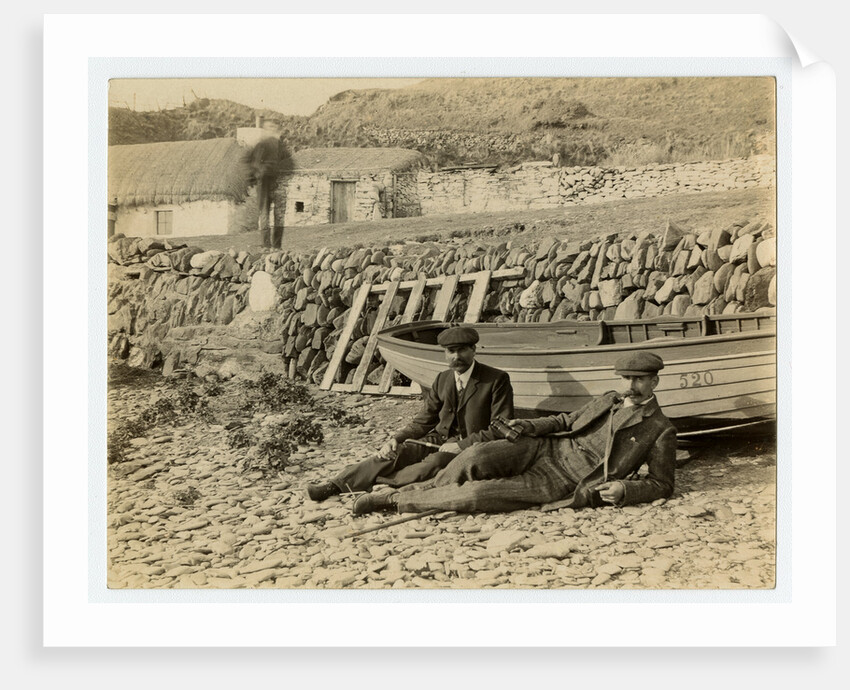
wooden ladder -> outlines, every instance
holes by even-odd
[[[415,280],[385,282],[377,285],[366,282],[361,285],[354,297],[348,317],[321,383],[319,389],[344,392],[360,392],[373,394],[414,395],[421,393],[421,388],[415,381],[408,386],[391,386],[394,370],[388,363],[378,384],[366,384],[365,380],[377,349],[377,336],[386,326],[393,300],[399,292],[410,291],[400,323],[404,324],[412,321],[418,310],[426,289],[433,288],[439,289],[433,311],[428,320],[444,321],[459,284],[472,284],[468,305],[462,323],[478,323],[491,280],[518,278],[524,274],[524,267],[519,267],[494,271],[486,270],[474,273],[426,278],[422,276]],[[351,383],[335,383],[334,379],[339,370],[358,321],[366,305],[370,294],[384,294],[365,348]]]

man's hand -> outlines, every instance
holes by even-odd
[[[378,452],[378,456],[383,459],[391,459],[395,457],[397,453],[398,447],[398,441],[394,438],[391,439],[380,448]]]
[[[507,421],[507,425],[509,426],[520,435],[529,435],[533,430],[533,425],[528,419],[512,419]]]
[[[618,504],[623,498],[625,494],[625,488],[622,482],[618,481],[600,484],[597,488],[600,498],[607,503]]]
[[[440,446],[439,451],[444,453],[457,454],[461,452],[460,446],[455,442],[446,442]]]

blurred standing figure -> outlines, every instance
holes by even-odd
[[[381,184],[377,182],[372,185],[372,195],[373,201],[371,215],[373,220],[380,220],[385,216],[384,205],[385,187]]]

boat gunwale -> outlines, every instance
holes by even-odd
[[[698,365],[706,363],[775,355],[774,351],[757,351],[727,355],[716,355],[699,358],[681,359],[674,359],[665,363],[665,369],[689,365]],[[511,372],[530,374],[544,374],[567,369],[563,365],[553,365],[543,367],[532,367],[514,366],[506,367]],[[571,373],[581,372],[585,374],[596,372],[610,372],[611,362],[608,363],[582,367],[570,366],[567,370]],[[436,359],[428,359],[418,358],[428,362],[441,363]],[[400,356],[406,356],[396,350],[393,354]],[[488,350],[484,355],[490,355],[494,351]],[[769,366],[771,362],[767,362],[759,366]],[[747,368],[743,366],[733,368]],[[405,355],[411,357],[413,355]]]
[[[713,335],[703,335],[686,338],[665,337],[630,343],[617,343],[567,348],[543,348],[517,349],[506,346],[496,348],[486,347],[486,355],[506,355],[517,357],[528,355],[532,356],[555,355],[579,353],[594,353],[617,352],[625,350],[666,348],[686,346],[690,347],[715,343],[720,344],[739,341],[776,338],[777,334],[775,329],[760,329],[742,332]],[[428,326],[451,325],[447,322],[435,321],[423,321],[414,323],[402,324],[383,330],[377,334],[378,346],[382,343],[401,343],[408,349],[439,352],[439,345],[407,340],[397,337],[399,333],[410,332]],[[474,328],[499,326],[496,324],[473,324]],[[545,326],[539,324],[511,324],[511,326]],[[570,322],[548,322],[547,326],[556,323],[572,323]],[[616,322],[605,322],[609,325]],[[479,351],[484,352],[484,347]]]

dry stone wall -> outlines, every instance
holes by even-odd
[[[396,173],[393,178],[391,208],[389,215],[395,218],[422,216],[418,187],[418,171]]]
[[[108,336],[110,353],[138,366],[161,367],[166,375],[180,368],[223,377],[274,370],[320,382],[348,320],[353,297],[361,284],[470,273],[523,266],[524,278],[494,282],[483,307],[481,321],[536,322],[564,319],[601,320],[750,312],[776,306],[776,240],[774,227],[763,218],[754,218],[697,234],[669,222],[661,232],[626,236],[611,235],[582,243],[550,238],[535,244],[515,240],[491,246],[469,242],[414,244],[396,247],[323,250],[302,256],[279,250],[257,256],[233,250],[223,253],[170,245],[156,240],[116,237],[109,244]],[[350,381],[362,355],[383,294],[373,294],[359,317],[336,380]],[[466,311],[469,287],[458,291],[450,307],[447,320],[459,320]],[[399,292],[390,308],[390,324],[397,322],[404,311],[408,293]],[[432,312],[437,290],[427,291],[415,318],[428,318]],[[384,368],[376,359],[366,380],[377,384]]]
[[[608,201],[620,198],[645,198],[677,193],[689,193],[738,189],[761,186],[775,186],[775,157],[764,155],[744,159],[650,166],[633,168],[559,167],[551,162],[524,163],[513,168],[493,170],[485,169],[435,172],[419,171],[418,190],[422,215],[469,212],[502,211],[526,208],[545,208]]]
[[[423,150],[447,148],[470,151],[490,151],[505,153],[517,151],[519,136],[512,134],[505,135],[439,130],[413,130],[394,128],[366,127],[362,131],[379,147],[396,147]]]

